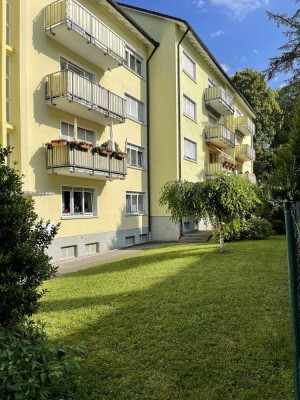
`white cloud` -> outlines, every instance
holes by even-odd
[[[224,71],[228,74],[230,70],[230,67],[226,64],[221,64],[223,63],[220,64]]]
[[[225,31],[220,29],[220,30],[213,32],[210,33],[211,38],[214,38],[222,35],[226,32]]]
[[[230,14],[232,16],[237,19],[241,20],[250,12],[252,12],[269,4],[271,0],[207,0],[207,5],[209,3],[215,6],[224,7]],[[194,2],[198,8],[203,8],[205,4],[205,0],[194,0]]]
[[[247,60],[245,56],[242,56],[239,61],[241,63],[245,63]]]
[[[255,54],[259,54],[259,50],[258,49],[254,49],[253,52]]]

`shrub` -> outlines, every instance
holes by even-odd
[[[268,238],[272,233],[272,225],[265,219],[258,217],[253,216],[247,220],[242,220],[239,224],[233,223],[227,224],[224,228],[224,233],[225,241],[248,240],[260,240]],[[216,228],[213,235],[215,240],[219,240],[220,231]]]
[[[56,387],[59,380],[69,374],[73,369],[78,367],[77,361],[83,353],[80,349],[59,344],[55,347],[51,344],[45,335],[42,326],[39,326],[28,320],[26,323],[20,324],[9,330],[0,327],[0,398],[4,400],[44,400],[52,398],[50,387],[55,383]]]

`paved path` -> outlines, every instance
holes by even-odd
[[[180,245],[180,242],[150,242],[152,243],[147,243],[130,247],[130,248],[117,249],[94,255],[86,257],[76,258],[69,260],[53,264],[58,267],[58,274],[62,275],[84,269],[101,264],[133,256],[142,252],[153,249],[171,245]]]

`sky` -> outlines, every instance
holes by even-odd
[[[286,14],[290,16],[296,11],[297,7],[295,0],[120,0],[124,3],[181,18],[189,22],[212,53],[230,77],[236,72],[249,68],[262,72],[268,67],[269,59],[280,54],[279,47],[286,43],[287,39],[284,34],[285,28],[278,28],[275,22],[268,18],[266,11],[278,14]],[[274,89],[284,85],[287,75],[277,75],[274,79],[268,82],[268,86]]]

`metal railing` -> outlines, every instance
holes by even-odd
[[[126,116],[126,109],[125,111],[126,100],[95,83],[94,83],[70,70],[64,70],[46,76],[46,98],[47,100],[59,97],[67,96],[71,100],[83,103],[91,109],[103,111],[120,119],[124,120]]]
[[[229,94],[222,86],[217,86],[213,87],[210,87],[205,89],[204,94],[204,98],[205,102],[208,102],[212,100],[217,99],[221,100],[232,112],[233,114],[234,110],[234,97]]]
[[[205,169],[206,175],[211,176],[219,173],[226,172],[226,168],[224,167],[223,162],[217,162],[219,163],[214,163],[206,164]]]
[[[62,146],[53,146],[50,144],[46,144],[46,163],[47,169],[52,169],[53,173],[59,168],[66,168],[73,169],[74,174],[78,170],[84,170],[90,174],[90,175],[101,174],[109,176],[116,175],[123,179],[124,179],[127,173],[127,158],[119,158],[115,156],[101,155],[96,152],[89,150],[82,150],[75,145],[69,144]]]
[[[299,371],[300,361],[299,357],[300,339],[300,221],[300,203],[285,201],[284,204],[286,231],[288,254],[289,280],[290,284],[290,296],[292,324],[293,346],[294,370],[294,396],[295,400],[300,400],[300,380]]]
[[[56,26],[65,23],[72,29],[76,31],[90,42],[104,50],[109,54],[116,56],[120,62],[125,63],[125,55],[126,43],[115,33],[104,24],[95,16],[77,2],[74,0],[59,0],[49,5],[45,8],[45,30],[51,30]]]
[[[231,147],[235,147],[235,134],[232,132],[225,126],[221,124],[217,124],[219,125],[210,125],[205,127],[205,137],[206,141],[211,141],[214,139],[218,139],[228,143]]]
[[[248,144],[244,144],[242,145],[238,145],[235,147],[236,157],[240,157],[238,156],[241,155],[248,156],[246,157],[253,159],[251,160],[255,160],[255,149],[249,145]]]
[[[238,116],[240,117],[235,117],[235,120],[236,128],[239,129],[239,127],[244,127],[248,130],[251,135],[255,134],[255,125],[251,119],[249,117],[245,116]]]

